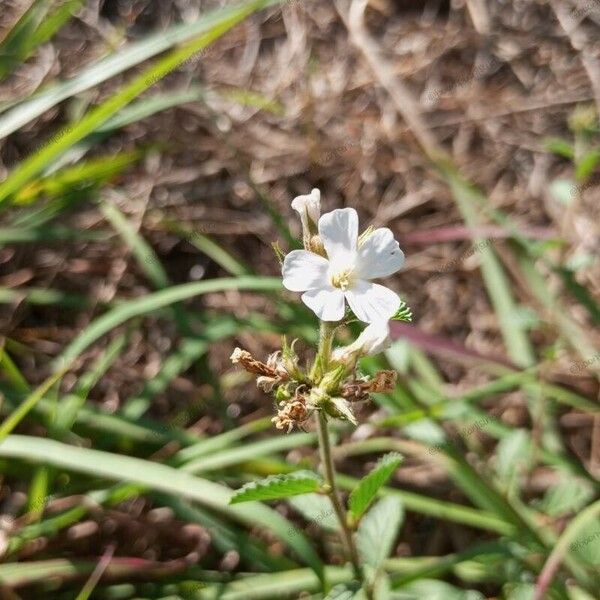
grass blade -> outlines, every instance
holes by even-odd
[[[253,0],[230,9],[225,9],[207,31],[181,49],[175,50],[141,74],[106,101],[86,114],[76,125],[67,127],[55,135],[51,141],[15,168],[4,182],[0,186],[0,206],[22,186],[70,147],[94,131],[143,92],[199,51],[203,49],[253,12],[265,6],[268,0]]]
[[[9,135],[65,99],[89,89],[167,50],[177,44],[185,42],[209,30],[224,20],[236,15],[240,8],[239,5],[212,11],[193,23],[176,25],[167,30],[148,37],[141,41],[133,43],[121,48],[112,55],[98,62],[79,75],[65,82],[51,87],[6,113],[0,120],[0,139]],[[268,0],[259,4],[259,8],[278,3],[273,0]]]
[[[492,303],[498,318],[504,341],[511,359],[521,367],[528,367],[535,363],[535,356],[526,332],[519,320],[514,318],[517,310],[511,292],[511,286],[497,257],[492,248],[488,247],[480,253],[481,269],[482,275]],[[481,193],[474,187],[465,182],[459,174],[452,167],[448,166],[441,169],[444,176],[452,191],[454,197],[465,221],[469,227],[475,228],[478,223],[477,213],[473,207],[477,202],[474,197],[481,203]],[[477,237],[472,241],[478,245],[484,242],[484,238]]]
[[[235,278],[224,278],[177,285],[122,304],[95,320],[71,342],[56,361],[57,365],[68,364],[82,352],[98,339],[117,326],[134,317],[149,313],[189,298],[202,294],[233,289],[242,290],[267,291],[281,290],[281,278],[251,277]]]
[[[310,566],[318,573],[322,573],[322,563],[304,535],[300,533],[290,534],[290,523],[277,512],[261,504],[256,504],[232,507],[228,504],[234,492],[225,487],[162,464],[131,457],[85,448],[71,446],[51,440],[28,436],[10,435],[0,445],[0,456],[26,460],[100,477],[115,481],[126,481],[138,484],[179,497],[189,498],[246,525],[254,527],[258,524],[270,530],[298,554],[306,564]]]
[[[6,418],[0,427],[0,444],[26,416],[29,412],[41,399],[55,383],[57,383],[67,370],[68,366],[57,371],[49,377],[25,399],[23,403]]]

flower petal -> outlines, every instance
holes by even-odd
[[[404,255],[393,235],[392,231],[387,228],[379,228],[371,233],[360,247],[358,252],[357,263],[357,273],[360,278],[365,279],[372,279],[390,276],[401,268],[404,263]]]
[[[302,301],[322,320],[327,321],[340,321],[344,316],[345,312],[344,293],[339,289],[331,287],[326,288],[309,290],[301,296]]]
[[[337,262],[340,260],[344,263],[348,261],[349,253],[353,257],[356,250],[358,234],[358,216],[356,212],[353,208],[346,208],[344,209],[337,209],[321,216],[318,224],[319,234],[321,238],[329,259],[333,262]]]
[[[398,295],[391,290],[381,285],[362,280],[358,280],[353,287],[345,292],[345,296],[354,314],[362,321],[371,323],[375,321],[388,321],[393,317],[399,308],[401,301]]]
[[[329,286],[327,277],[329,266],[329,262],[323,257],[311,252],[304,250],[294,250],[285,256],[282,270],[284,287],[291,291],[304,291]]]

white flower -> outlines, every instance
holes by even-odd
[[[327,254],[327,258],[306,250],[294,250],[285,257],[283,268],[283,285],[290,291],[304,292],[301,300],[324,321],[339,321],[344,317],[346,300],[357,318],[365,322],[388,321],[399,309],[401,300],[396,293],[381,285],[372,283],[371,279],[389,276],[399,270],[404,262],[404,256],[390,229],[379,227],[358,244],[358,216],[353,208],[333,210],[321,216],[318,222],[319,235]]]
[[[295,198],[291,204],[292,208],[298,212],[301,219],[304,236],[310,238],[310,235],[314,232],[320,217],[320,189],[314,188],[309,195],[302,195]]]
[[[391,342],[389,335],[389,326],[387,321],[374,321],[367,326],[353,343],[347,346],[335,349],[332,354],[332,360],[336,362],[342,362],[346,363],[351,360],[356,361],[360,356],[375,355],[387,349]]]

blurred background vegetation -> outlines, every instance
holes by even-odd
[[[411,600],[540,599],[600,599],[599,231],[600,3],[590,0],[337,0],[247,0],[241,4],[195,0],[0,0],[0,597],[8,599],[218,599],[352,598],[321,591],[323,572],[330,584],[351,580],[323,497],[309,496],[278,502],[228,506],[231,490],[259,476],[317,467],[314,430],[285,435],[271,428],[272,403],[227,359],[237,344],[262,357],[279,347],[281,334],[314,343],[316,321],[293,294],[283,293],[272,242],[296,248],[299,229],[289,209],[292,197],[320,187],[325,211],[352,205],[366,224],[390,227],[408,257],[405,269],[388,281],[413,308],[413,323],[394,323],[394,344],[383,359],[364,361],[364,372],[393,367],[399,374],[398,389],[361,408],[358,428],[339,426],[335,459],[346,491],[389,449],[405,456],[384,492],[402,499],[404,517],[378,598]]]

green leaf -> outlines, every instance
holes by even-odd
[[[600,519],[597,518],[586,527],[584,532],[580,533],[570,545],[569,550],[581,561],[593,565],[600,565]]]
[[[368,508],[376,496],[381,487],[385,485],[388,480],[401,463],[402,459],[401,455],[397,453],[389,453],[382,457],[378,462],[374,469],[362,479],[357,487],[350,495],[348,505],[354,519],[358,520]]]
[[[533,600],[534,596],[535,587],[533,584],[525,583],[513,584],[512,582],[509,584],[504,586],[503,590],[507,599],[508,600]]]
[[[558,483],[548,488],[543,498],[536,507],[539,510],[552,517],[566,516],[570,513],[575,513],[580,511],[591,501],[594,496],[594,489],[592,483],[580,477],[574,477],[570,475],[566,474],[557,473],[559,477]]]
[[[375,568],[379,568],[392,552],[396,538],[403,521],[404,515],[403,505],[398,498],[388,495],[377,502],[360,522],[357,533],[357,547],[362,560]]]
[[[64,374],[65,368],[53,374],[44,381],[41,385],[28,395],[24,401],[5,419],[0,427],[0,442],[11,433],[14,428],[21,422],[32,408],[39,402],[52,386],[56,384]]]
[[[59,171],[47,177],[37,179],[21,188],[14,196],[14,204],[28,204],[42,195],[47,198],[64,197],[74,189],[82,190],[98,184],[107,182],[112,178],[122,173],[125,169],[141,159],[145,153],[141,151],[133,151],[114,154],[93,159]]]
[[[515,310],[515,303],[511,283],[502,264],[493,248],[489,246],[485,252],[479,252],[483,280],[499,322],[503,339],[510,357],[519,367],[528,367],[535,363],[535,354],[531,343],[523,326],[513,318]],[[453,165],[438,164],[452,192],[455,201],[467,226],[475,228],[481,224],[482,218],[477,207],[489,207],[488,199],[480,190],[465,180]],[[473,245],[480,245],[487,240],[481,237],[477,237],[473,239]]]
[[[299,471],[286,475],[271,476],[264,479],[248,483],[234,493],[229,504],[235,504],[243,502],[269,500],[278,499],[305,493],[316,492],[321,486],[321,479],[315,474],[309,471]]]
[[[209,456],[204,455],[189,461],[182,468],[187,471],[194,473],[226,468],[252,460],[258,457],[288,450],[302,446],[312,445],[316,440],[316,434],[303,432],[293,434],[268,438],[234,447],[226,448],[218,452],[214,452]]]
[[[335,514],[330,498],[324,495],[313,493],[291,497],[288,503],[303,516],[307,520],[317,524],[325,530],[334,532],[339,530],[339,523]]]
[[[582,570],[582,564],[580,558],[581,551],[586,550],[591,543],[600,538],[600,499],[579,512],[569,523],[553,546],[552,551],[546,560],[543,568],[538,577],[538,586],[545,581],[551,581],[554,574],[554,570],[562,561],[572,572],[582,585],[591,586],[593,581],[586,572]],[[576,553],[576,557],[571,555]]]
[[[4,39],[0,45],[0,81],[21,63],[25,60],[35,47],[32,43],[33,38],[36,30],[46,15],[48,8],[48,2],[43,2],[39,0],[30,3],[30,7],[24,13],[16,24]]]

